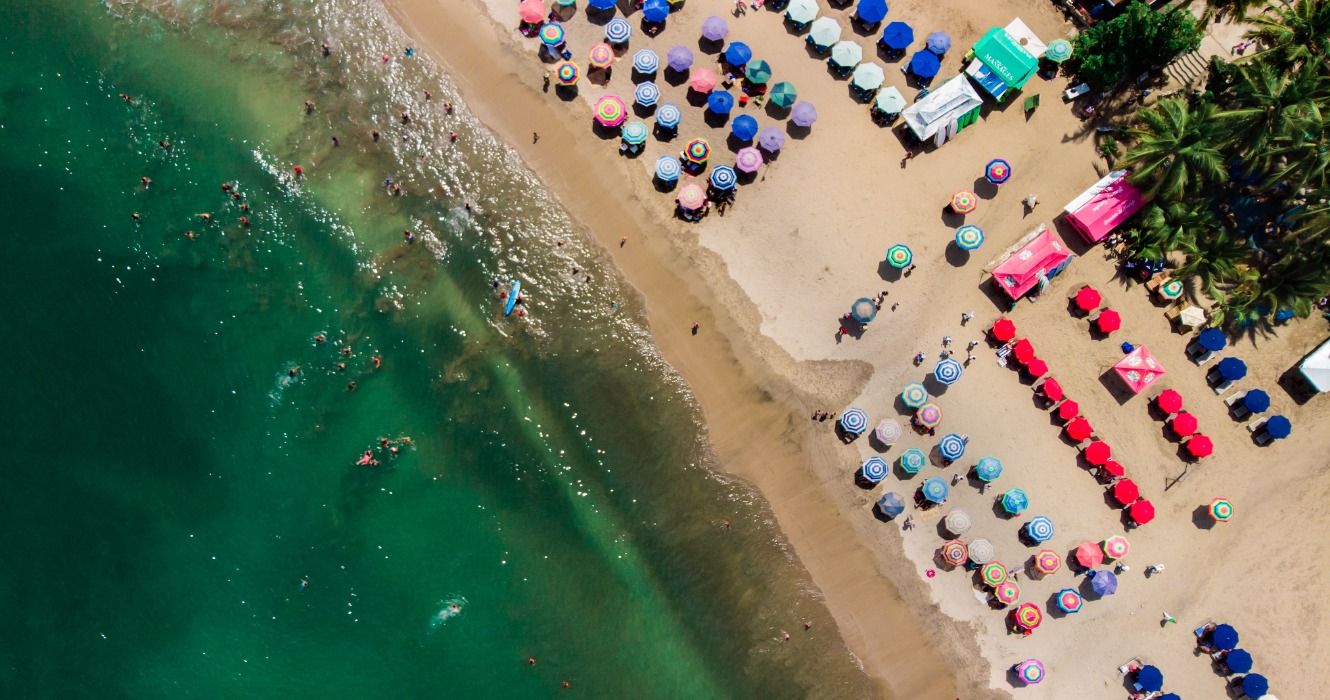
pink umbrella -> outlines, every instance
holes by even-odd
[[[1135,349],[1113,367],[1117,373],[1134,393],[1139,393],[1151,386],[1167,372],[1146,347],[1142,346]]]
[[[546,9],[541,0],[524,0],[519,7],[519,15],[522,21],[529,24],[537,24],[543,21],[546,16]]]
[[[695,68],[691,72],[689,83],[691,89],[701,93],[709,93],[714,90],[718,83],[718,78],[714,71],[706,68]]]
[[[1075,558],[1081,566],[1087,569],[1093,569],[1103,563],[1103,551],[1097,544],[1086,542],[1077,547],[1075,551]]]
[[[685,210],[695,210],[700,208],[706,203],[706,197],[702,188],[695,183],[690,183],[683,186],[677,198],[678,205]]]
[[[736,155],[736,167],[739,171],[747,173],[753,173],[758,171],[765,162],[761,153],[757,148],[751,146],[740,149]]]

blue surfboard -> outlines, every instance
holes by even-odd
[[[506,304],[504,312],[506,316],[511,314],[514,308],[518,298],[521,284],[520,281],[515,279],[512,283]]]

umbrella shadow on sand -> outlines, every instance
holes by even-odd
[[[802,127],[797,125],[791,121],[792,122],[787,122],[786,131],[791,138],[797,140],[805,140],[811,132],[811,127]]]
[[[592,130],[597,136],[603,140],[608,140],[621,137],[620,127],[613,127],[605,126],[593,120],[593,125]]]
[[[726,145],[729,150],[736,153],[739,150],[745,147],[752,145],[752,140],[746,141],[741,139],[733,133],[730,133],[726,139]]]
[[[962,248],[953,240],[945,247],[944,256],[947,262],[954,267],[962,267],[970,262],[971,256],[971,252]]]
[[[880,260],[878,266],[878,276],[885,281],[892,282],[899,281],[903,275],[903,271],[890,265],[886,260]]]
[[[708,95],[690,87],[687,91],[685,99],[690,106],[698,108],[705,108],[707,104]]]
[[[1196,508],[1192,511],[1192,522],[1198,529],[1205,530],[1210,530],[1214,528],[1217,523],[1210,514],[1210,510],[1208,506],[1203,505]]]
[[[652,117],[655,111],[655,106],[646,106],[639,104],[641,103],[633,102],[632,107],[634,115],[640,118],[645,119]]]
[[[938,397],[944,395],[949,387],[945,384],[937,380],[934,373],[930,371],[925,377],[923,384],[931,397]]]
[[[771,101],[767,101],[764,107],[764,111],[768,117],[778,120],[786,119],[791,111],[791,107],[782,107]]]
[[[689,74],[689,70],[678,71],[667,65],[662,74],[665,82],[672,86],[678,87],[688,80]]]
[[[663,193],[672,192],[677,186],[677,181],[663,181],[657,177],[653,177],[653,183],[657,191]]]
[[[986,177],[980,176],[973,181],[972,190],[978,197],[988,200],[995,198],[999,190],[998,186],[988,181]]]
[[[710,40],[700,35],[697,44],[698,48],[702,53],[709,54],[719,54],[724,44],[724,40]]]
[[[876,435],[875,431],[869,431],[868,436],[868,443],[872,449],[881,454],[888,452],[891,448],[891,446],[881,441]]]
[[[576,99],[578,95],[578,88],[574,85],[572,86],[556,86],[554,91],[556,95],[561,101],[568,102]]]
[[[586,20],[593,25],[603,26],[615,17],[615,8],[604,10],[597,9],[588,3],[584,13]]]
[[[723,128],[729,121],[729,115],[715,112],[709,109],[704,111],[703,120],[709,127],[716,128]]]

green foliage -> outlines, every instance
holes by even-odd
[[[1079,78],[1098,88],[1110,87],[1126,77],[1131,77],[1152,67],[1166,65],[1179,55],[1197,49],[1203,35],[1193,16],[1185,10],[1173,8],[1158,13],[1143,2],[1129,2],[1123,12],[1109,21],[1096,24],[1076,37],[1074,54],[1069,67]]]
[[[1098,152],[1111,163],[1120,154],[1120,147],[1118,141],[1111,135],[1106,135],[1098,142]]]
[[[1137,141],[1123,162],[1125,166],[1133,169],[1133,182],[1144,185],[1156,196],[1175,198],[1224,178],[1224,157],[1219,148],[1218,129],[1214,104],[1204,102],[1193,108],[1181,98],[1163,99],[1153,107],[1138,114],[1140,124],[1128,132]]]
[[[1253,28],[1246,34],[1247,38],[1256,39],[1267,47],[1261,54],[1261,59],[1276,67],[1286,69],[1309,63],[1320,64],[1324,70],[1324,60],[1330,53],[1330,0],[1297,0],[1292,2],[1269,3],[1265,12],[1249,18]]]

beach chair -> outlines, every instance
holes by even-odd
[[[1193,342],[1187,346],[1185,353],[1190,360],[1198,366],[1202,366],[1214,357],[1215,352],[1207,350],[1198,343]]]
[[[1269,419],[1265,417],[1260,418],[1260,419],[1247,424],[1246,427],[1249,432],[1255,434],[1263,428]]]
[[[1024,111],[1027,116],[1036,110],[1040,103],[1040,96],[1036,94],[1026,98],[1024,102]]]
[[[1005,367],[1009,364],[1007,359],[1011,352],[1011,346],[1009,344],[1003,346],[997,350],[996,354],[997,358],[997,364],[1001,367]]]

